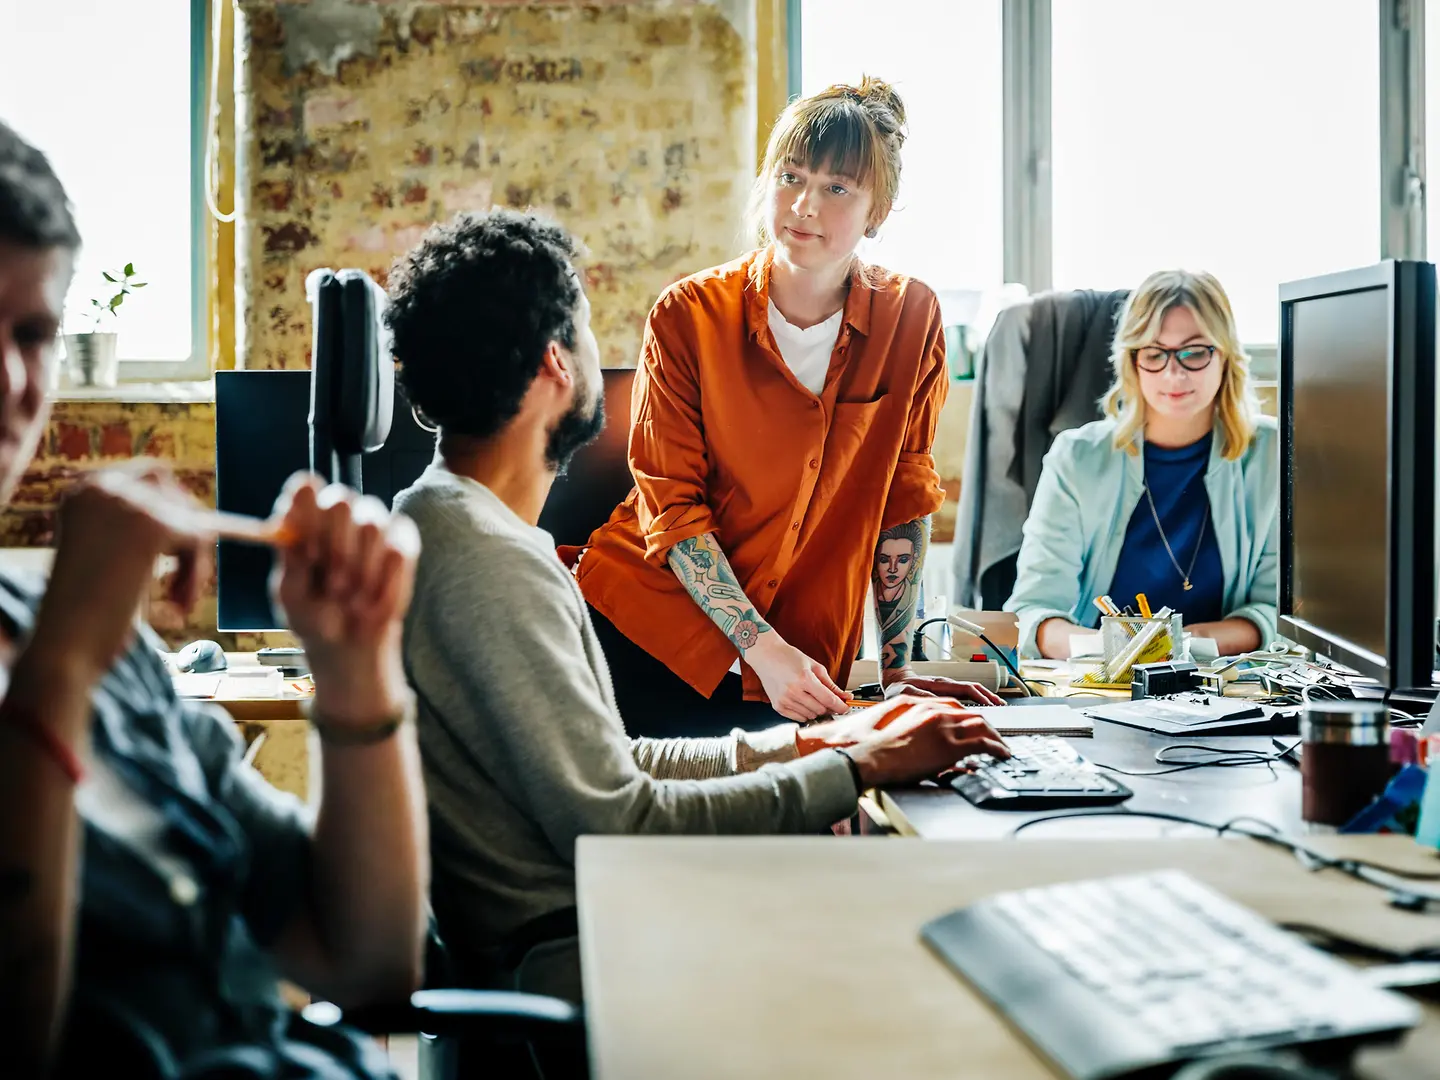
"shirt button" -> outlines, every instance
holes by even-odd
[[[809,463],[809,467],[813,469],[817,469],[819,464],[818,459],[811,459]]]
[[[177,904],[184,907],[188,907],[194,904],[198,898],[199,892],[198,886],[192,878],[181,874],[171,878],[169,883],[171,898]]]
[[[792,523],[792,531],[797,531],[800,527],[800,522],[797,521]]]
[[[776,579],[770,579],[767,583],[767,587],[773,589],[777,587],[778,583]]]

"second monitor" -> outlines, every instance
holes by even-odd
[[[216,498],[218,509],[267,518],[287,478],[309,466],[308,429],[311,373],[307,370],[285,371],[225,371],[216,373]],[[603,523],[632,487],[627,455],[633,369],[606,369],[603,374],[607,424],[601,436],[575,456],[566,475],[556,480],[538,523],[561,544],[582,545],[596,527]],[[269,549],[222,540],[217,551],[218,629],[225,632],[261,632],[282,629],[267,592],[273,559]],[[390,506],[394,497],[417,479],[434,456],[434,435],[416,422],[409,405],[397,387],[390,435],[382,449],[365,455],[361,467],[361,488]]]
[[[1280,419],[1282,466],[1279,632],[1328,659],[1396,689],[1430,687],[1435,650],[1434,569],[1436,276],[1433,264],[1390,260],[1375,266],[1281,286]]]

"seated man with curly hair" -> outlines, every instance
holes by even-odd
[[[817,832],[853,814],[862,789],[934,775],[969,753],[1007,754],[994,732],[951,700],[898,698],[864,713],[799,729],[794,723],[716,738],[631,739],[616,708],[608,668],[579,588],[536,523],[557,471],[603,427],[599,350],[590,326],[590,305],[574,265],[578,245],[560,226],[530,215],[498,210],[436,227],[391,272],[389,317],[402,384],[412,403],[439,430],[437,459],[395,505],[417,523],[424,543],[404,636],[405,667],[419,700],[419,729],[432,825],[433,903],[442,932],[470,980],[578,998],[581,993],[574,913],[574,842],[583,834],[737,834]]]

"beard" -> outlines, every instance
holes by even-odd
[[[599,436],[605,425],[604,392],[597,392],[593,403],[588,408],[579,400],[559,419],[549,433],[546,448],[546,461],[558,476],[564,476],[571,460],[576,453]]]

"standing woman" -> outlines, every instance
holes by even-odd
[[[915,280],[860,262],[855,248],[888,218],[899,184],[905,110],[889,85],[866,77],[858,87],[836,86],[789,105],[774,127],[752,196],[751,217],[764,246],[738,260],[683,279],[662,293],[647,321],[633,397],[630,462],[637,486],[582,552],[576,571],[609,660],[620,713],[632,735],[701,735],[772,717],[806,721],[843,708],[842,688],[860,646],[866,590],[888,540],[903,538],[912,546],[903,581],[876,589],[882,637],[881,678],[887,689],[990,700],[994,695],[971,684],[917,678],[909,666],[909,633],[919,592],[930,516],[944,499],[930,450],[948,379],[940,310],[934,292]]]
[[[1098,623],[1094,599],[1108,593],[1119,606],[1131,604],[1143,592],[1154,610],[1166,606],[1183,615],[1188,632],[1215,641],[1220,655],[1235,655],[1267,645],[1276,633],[1279,467],[1276,421],[1260,416],[1228,298],[1210,273],[1162,271],[1149,276],[1129,298],[1120,318],[1112,352],[1114,383],[1103,401],[1107,418],[1058,435],[1049,451],[1024,530],[1015,590],[1005,607],[1018,614],[1023,653],[1068,659],[1071,635]]]

